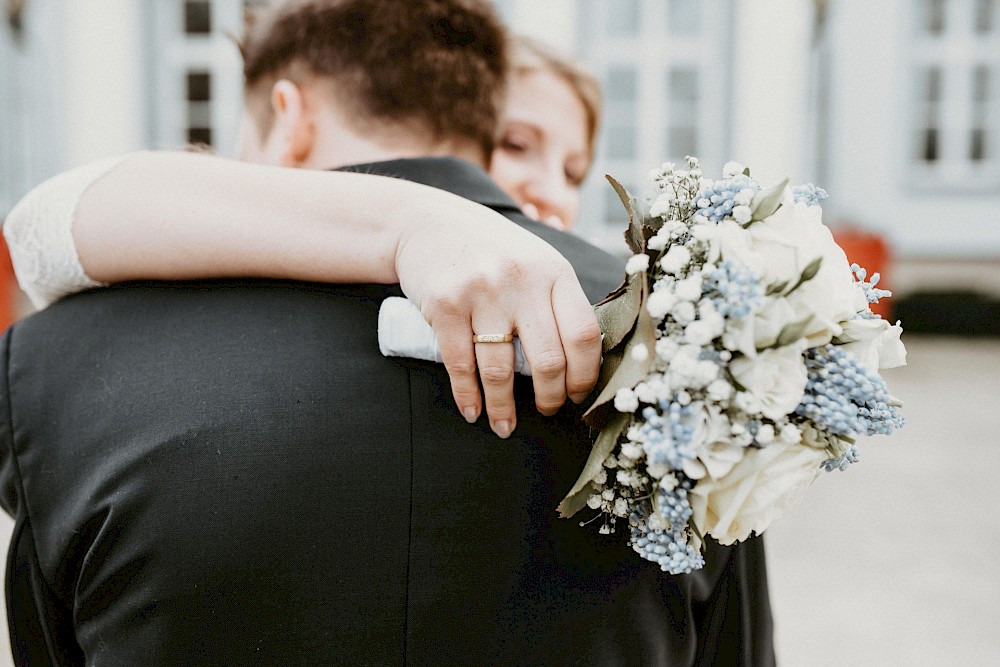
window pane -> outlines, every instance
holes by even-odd
[[[669,89],[670,101],[672,105],[680,103],[689,103],[698,101],[698,80],[697,71],[691,68],[675,68],[670,70],[669,77]]]
[[[697,128],[693,127],[674,127],[670,129],[668,140],[669,143],[667,155],[674,160],[680,160],[688,156],[698,156],[697,133]]]
[[[187,75],[187,99],[190,101],[209,101],[211,98],[211,77],[209,72],[189,72]]]
[[[620,126],[608,126],[607,131],[605,145],[606,154],[609,159],[620,160],[630,160],[635,159],[636,153],[636,128],[633,126]]]
[[[634,68],[628,67],[612,67],[608,72],[606,83],[606,91],[608,102],[633,102],[637,96],[637,74]]]
[[[945,0],[925,0],[925,27],[928,32],[932,34],[939,34],[944,31],[946,6],[945,5]]]
[[[993,30],[996,0],[978,0],[976,4],[975,23],[975,31],[981,33],[987,33]]]
[[[936,66],[926,67],[922,73],[919,91],[919,103],[922,115],[922,124],[918,132],[916,154],[918,159],[925,162],[936,162],[940,157],[941,151],[940,140],[941,142],[939,112],[942,87],[942,76],[941,69]]]
[[[211,115],[211,106],[207,103],[192,103],[188,105],[188,120],[187,125],[191,127],[211,127],[212,123]]]
[[[669,0],[667,16],[668,23],[667,27],[669,32],[674,35],[694,35],[701,31],[701,0]]]
[[[921,139],[921,159],[926,162],[935,162],[939,157],[939,141],[938,130],[935,128],[928,128],[923,131]]]
[[[191,144],[202,144],[210,146],[212,145],[212,132],[211,128],[203,127],[192,127],[187,129],[187,141]]]
[[[987,120],[990,92],[988,87],[990,71],[986,65],[978,65],[973,70],[972,93],[972,112],[969,151],[969,159],[973,161],[980,161],[988,158],[988,141]]]
[[[606,22],[606,27],[608,34],[618,36],[630,36],[638,34],[640,13],[639,0],[618,0],[613,3],[609,2],[603,3],[607,13]]]
[[[207,0],[187,0],[184,6],[184,18],[185,32],[188,34],[207,34],[211,32],[211,3]]]

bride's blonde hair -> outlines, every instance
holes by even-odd
[[[547,44],[526,36],[516,36],[511,41],[511,77],[538,72],[551,72],[568,83],[583,105],[587,115],[587,141],[590,160],[594,158],[601,116],[602,102],[602,88],[597,78]]]

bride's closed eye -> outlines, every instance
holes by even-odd
[[[537,149],[538,142],[536,138],[531,136],[530,132],[522,130],[518,131],[508,131],[503,134],[500,143],[500,148],[510,153],[521,154]]]

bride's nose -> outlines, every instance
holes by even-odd
[[[564,180],[551,179],[535,180],[525,183],[521,190],[520,203],[526,214],[546,224],[562,229],[568,229],[575,223],[578,194]]]

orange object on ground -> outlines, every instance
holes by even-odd
[[[4,240],[0,234],[0,331],[4,330],[18,318],[18,306],[19,292],[9,253]]]
[[[889,275],[891,271],[891,249],[883,237],[877,234],[849,226],[833,229],[833,235],[835,240],[845,252],[849,261],[866,269],[869,280],[874,273],[880,273],[880,279],[876,287],[892,291]],[[877,303],[870,304],[871,310],[892,323],[892,298],[884,298]]]

